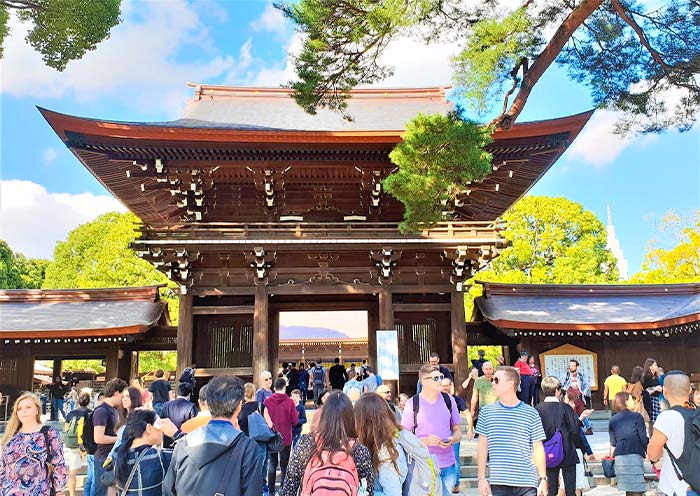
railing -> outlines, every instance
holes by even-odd
[[[139,240],[176,239],[247,239],[260,237],[270,239],[319,238],[346,238],[351,237],[382,238],[399,236],[407,238],[460,238],[491,239],[498,238],[504,227],[503,222],[441,222],[415,233],[401,234],[398,229],[398,223],[380,222],[271,222],[269,223],[204,223],[168,228],[154,228],[142,227],[138,230],[141,234]]]

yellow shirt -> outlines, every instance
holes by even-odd
[[[618,375],[610,375],[604,380],[604,385],[608,387],[608,399],[613,400],[616,394],[621,391],[623,387],[627,384],[627,381],[622,377]]]

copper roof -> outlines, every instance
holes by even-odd
[[[484,287],[484,295],[475,300],[485,320],[502,329],[531,330],[593,331],[666,329],[670,327],[697,324],[700,320],[700,283],[659,285],[542,285],[481,283]]]
[[[130,288],[51,290],[0,290],[0,339],[30,339],[84,337],[119,336],[142,333],[148,330],[164,317],[166,303],[159,300],[157,285],[148,287]]]
[[[285,215],[304,216],[305,221],[342,221],[345,216],[367,215],[367,188],[376,170],[385,178],[395,167],[387,157],[395,145],[400,142],[406,121],[417,112],[446,112],[453,107],[445,99],[445,87],[392,90],[356,90],[349,106],[356,120],[349,124],[336,115],[309,116],[299,109],[285,90],[258,88],[234,88],[198,86],[183,120],[161,123],[135,123],[88,119],[39,109],[57,134],[92,174],[130,210],[148,225],[158,227],[183,225],[182,212],[164,182],[159,182],[154,173],[141,173],[138,164],[160,160],[168,167],[167,180],[190,182],[193,169],[201,171],[202,185],[207,201],[204,222],[268,222]],[[533,186],[570,145],[591,116],[592,111],[577,115],[514,125],[511,130],[494,132],[494,142],[488,148],[493,155],[494,171],[481,182],[474,183],[454,207],[455,221],[494,221]],[[271,169],[281,190],[275,216],[271,219],[264,207],[261,178],[263,170]],[[397,222],[403,218],[403,206],[388,194],[382,193],[382,214],[369,220]]]

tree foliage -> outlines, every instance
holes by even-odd
[[[425,40],[448,39],[460,43],[460,51],[453,59],[454,81],[473,109],[483,113],[497,101],[502,101],[503,108],[493,124],[508,129],[521,113],[533,87],[555,61],[565,67],[573,79],[588,86],[596,106],[623,111],[627,117],[621,124],[620,131],[657,132],[666,128],[688,129],[696,119],[700,105],[700,7],[697,0],[678,0],[657,5],[629,0],[582,0],[576,1],[528,0],[515,10],[493,0],[398,0],[377,2],[373,0],[301,0],[295,3],[277,4],[305,36],[302,51],[295,61],[297,80],[289,82],[299,104],[312,114],[319,106],[344,111],[350,90],[358,85],[376,83],[392,74],[392,68],[380,62],[381,55],[392,39],[417,35]],[[678,96],[675,100],[666,97],[671,88]]]
[[[43,288],[47,289],[64,288],[100,288],[142,286],[160,284],[168,284],[168,289],[162,293],[169,305],[171,320],[175,321],[177,316],[177,299],[174,291],[175,285],[149,263],[139,258],[128,245],[135,239],[135,228],[139,221],[133,214],[112,212],[101,215],[93,221],[82,225],[70,232],[66,241],[59,241],[55,247],[53,262],[47,267]]]
[[[405,205],[404,222],[400,225],[401,231],[414,231],[427,224],[441,220],[446,204],[454,202],[468,187],[471,181],[483,179],[491,170],[492,155],[482,148],[492,141],[489,131],[473,122],[462,120],[456,112],[446,115],[419,115],[408,123],[403,142],[396,146],[389,156],[392,162],[400,167],[398,171],[385,179],[382,186]]]
[[[13,10],[21,21],[29,22],[32,26],[27,35],[26,42],[42,55],[44,62],[50,67],[62,71],[70,61],[82,58],[87,52],[95,49],[98,44],[109,37],[111,29],[121,21],[120,16],[121,0],[0,0],[0,56],[2,56],[2,46],[8,33],[9,12]]]
[[[629,282],[654,284],[669,283],[687,283],[700,281],[700,210],[695,215],[694,219],[687,221],[674,212],[667,213],[662,219],[659,230],[662,235],[671,239],[673,246],[666,248],[660,245],[658,241],[652,241],[649,246],[640,272],[634,275]]]
[[[175,371],[177,366],[177,353],[174,351],[143,351],[139,353],[139,364],[138,369],[139,375],[141,375],[154,372],[159,369],[166,371]]]
[[[28,259],[22,254],[18,252],[13,252],[8,243],[4,240],[0,240],[0,289],[31,289],[40,288],[43,281],[46,268],[50,262],[43,259]]]
[[[511,244],[488,267],[477,274],[477,279],[490,282],[576,284],[615,283],[619,278],[614,256],[606,247],[606,229],[602,222],[592,213],[579,204],[562,197],[527,196],[518,201],[503,217],[506,225],[503,235]]]

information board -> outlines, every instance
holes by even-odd
[[[399,361],[398,336],[396,330],[376,330],[377,352],[377,374],[384,380],[399,380]]]
[[[577,360],[579,363],[579,368],[586,376],[589,380],[591,385],[591,390],[598,390],[597,357],[597,353],[569,344],[561,346],[540,354],[540,362],[543,376],[554,376],[562,380],[565,376],[571,360]]]

